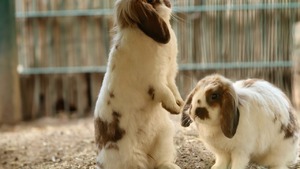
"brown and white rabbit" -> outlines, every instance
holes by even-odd
[[[212,151],[216,158],[216,162],[211,169],[245,169],[250,161],[258,164],[266,166],[272,169],[288,169],[288,165],[294,164],[298,156],[299,147],[299,128],[294,110],[288,98],[281,90],[264,80],[250,79],[234,82],[220,75],[215,74],[206,77],[199,81],[195,88],[190,93],[185,103],[182,121],[182,126],[189,126],[193,120],[198,128],[200,138],[208,149]]]
[[[96,105],[94,114],[95,134],[96,144],[98,149],[97,164],[98,168],[105,169],[181,169],[174,162],[176,151],[173,144],[174,128],[173,124],[169,117],[169,112],[172,114],[179,114],[181,105],[183,105],[183,101],[177,88],[175,83],[175,79],[177,72],[177,40],[170,24],[171,10],[171,5],[169,0],[117,0],[115,5],[116,33],[113,45],[110,52],[108,66]]]

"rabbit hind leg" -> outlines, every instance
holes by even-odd
[[[180,167],[175,164],[176,149],[175,148],[173,138],[174,134],[174,130],[172,122],[168,119],[169,120],[165,120],[165,124],[158,133],[156,137],[156,142],[155,140],[154,146],[151,153],[150,154],[155,162],[156,166],[155,169],[180,169]]]

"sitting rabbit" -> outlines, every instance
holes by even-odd
[[[216,158],[216,162],[211,169],[245,169],[250,161],[262,165],[269,167],[271,169],[288,169],[288,165],[294,164],[298,156],[299,147],[299,128],[294,110],[287,96],[281,90],[264,80],[250,79],[234,82],[218,74],[214,74],[206,77],[199,81],[197,85],[188,96],[184,106],[182,120],[182,125],[188,127],[193,120],[199,131],[199,136],[207,148],[212,151]]]

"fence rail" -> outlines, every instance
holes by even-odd
[[[287,9],[296,9],[300,8],[300,3],[272,3],[271,5],[268,3],[263,3],[259,4],[252,4],[254,5],[249,4],[229,5],[209,5],[195,6],[191,6],[179,7],[177,6],[173,8],[173,12],[176,13],[182,12],[187,13],[201,12],[214,11],[238,10],[266,10]],[[113,9],[88,9],[86,10],[59,10],[43,11],[39,11],[17,12],[16,14],[17,18],[39,18],[60,17],[68,17],[89,16],[95,16],[112,15],[113,13]]]
[[[290,68],[294,65],[292,61],[276,61],[274,62],[246,62],[218,63],[198,63],[180,64],[178,68],[180,72],[181,71],[208,70],[229,69],[239,69],[260,68]],[[107,67],[105,66],[89,66],[85,67],[55,67],[33,68],[28,68],[24,69],[22,68],[18,68],[18,72],[23,75],[28,75],[49,74],[62,74],[83,73],[105,73]]]

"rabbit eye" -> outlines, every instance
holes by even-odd
[[[153,3],[155,1],[153,0],[147,0],[148,3]]]
[[[215,93],[214,93],[212,94],[211,95],[211,100],[215,100],[219,99],[219,94]]]

